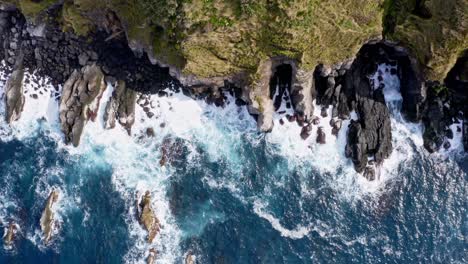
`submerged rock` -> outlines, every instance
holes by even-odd
[[[165,137],[163,140],[161,148],[161,153],[160,166],[164,166],[167,164],[171,164],[181,159],[184,151],[185,151],[184,141],[178,138],[174,139],[170,137]]]
[[[154,264],[156,257],[157,253],[156,249],[152,248],[149,250],[149,254],[147,258],[147,264]]]
[[[135,114],[136,92],[132,90],[127,88],[125,81],[119,80],[113,93],[111,98],[106,106],[104,117],[105,129],[111,129],[115,127],[115,121],[118,120],[119,124],[126,129],[129,134],[131,134],[131,128],[135,121]]]
[[[16,230],[17,232],[17,227],[15,223],[13,222],[11,222],[5,232],[5,234],[3,238],[4,242],[4,244],[7,246],[11,246],[13,243],[15,238]]]
[[[160,229],[160,224],[159,220],[156,216],[154,210],[152,209],[151,202],[151,195],[149,191],[148,190],[142,198],[139,204],[139,221],[140,223],[145,229],[148,233],[147,242],[152,243],[156,235],[159,233]]]
[[[60,104],[60,121],[62,130],[65,135],[65,140],[66,144],[72,143],[74,146],[78,146],[83,129],[87,121],[90,120],[94,121],[97,115],[101,97],[106,87],[104,81],[104,75],[99,67],[94,64],[90,66],[86,66],[79,71],[75,70],[69,78],[64,84]]]
[[[43,235],[43,240],[45,244],[49,243],[52,237],[55,226],[55,217],[54,208],[53,210],[54,205],[58,200],[59,192],[53,189],[48,198],[44,209],[40,220],[40,224]]]
[[[375,171],[374,167],[368,166],[364,169],[363,176],[369,181],[374,181],[375,179]]]
[[[194,255],[193,256],[190,252],[188,253],[187,254],[185,258],[185,264],[195,264],[195,259],[196,259]]]

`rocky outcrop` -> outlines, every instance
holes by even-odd
[[[81,135],[84,127],[87,121],[90,120],[94,121],[98,112],[101,97],[106,87],[103,74],[99,67],[95,65],[86,66],[79,71],[75,70],[70,77],[64,84],[60,104],[60,121],[62,130],[65,135],[65,141],[67,144],[71,143],[75,146],[79,145]]]
[[[257,117],[257,122],[259,130],[263,132],[270,132],[273,128],[273,116],[275,111],[273,101],[270,96],[270,82],[272,74],[273,63],[272,60],[267,60],[262,63],[258,69],[257,72],[258,79],[252,84],[252,88],[247,88],[247,99],[249,103],[248,108],[249,112]]]
[[[19,65],[13,72],[10,76],[6,84],[5,89],[5,94],[6,116],[6,122],[10,123],[19,119],[23,110],[24,102],[25,104],[25,98],[23,92],[24,68],[23,70],[22,65]]]
[[[139,222],[145,229],[148,233],[147,242],[152,243],[155,237],[160,231],[160,224],[159,220],[156,216],[151,204],[151,195],[148,190],[143,196],[139,204]]]
[[[424,104],[422,120],[424,124],[424,131],[423,136],[425,148],[430,152],[436,152],[442,147],[446,148],[450,147],[449,139],[453,139],[453,132],[449,126],[455,123],[457,128],[462,133],[465,150],[468,150],[468,142],[466,130],[465,131],[468,112],[468,106],[466,102],[468,101],[468,51],[465,51],[460,57],[454,67],[449,73],[443,83],[437,82],[427,82],[427,99]]]
[[[120,80],[116,83],[116,87],[113,93],[111,98],[106,105],[104,117],[105,128],[110,129],[114,128],[116,120],[127,130],[130,135],[131,133],[131,128],[134,123],[135,119],[135,112],[136,92],[130,89],[126,88],[125,82]]]
[[[384,159],[388,158],[392,151],[392,143],[390,115],[383,93],[383,87],[374,88],[371,84],[369,77],[377,71],[377,65],[381,62],[375,52],[380,49],[369,49],[363,48],[354,60],[350,69],[344,77],[344,95],[339,95],[349,99],[348,104],[358,114],[358,121],[352,121],[349,127],[347,138],[347,143],[345,149],[345,154],[353,161],[356,171],[363,172],[370,158],[378,164],[381,164]]]
[[[305,120],[309,120],[312,118],[314,110],[313,104],[313,100],[315,100],[316,95],[314,79],[313,78],[313,71],[311,70],[297,69],[294,73],[293,71],[294,76],[292,80],[291,91],[291,99],[295,112],[299,115],[304,116]]]
[[[52,190],[48,198],[40,220],[40,225],[43,235],[43,240],[45,244],[47,244],[51,241],[56,223],[55,217],[54,206],[58,200],[58,198],[59,194],[57,190]]]
[[[6,229],[3,239],[5,245],[7,246],[11,246],[14,242],[17,230],[18,229],[16,224],[13,222],[11,222]]]

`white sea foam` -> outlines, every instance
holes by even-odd
[[[239,107],[234,104],[234,98],[228,95],[227,105],[223,108],[217,108],[202,101],[189,98],[180,93],[176,93],[168,97],[148,96],[147,99],[154,117],[149,118],[140,106],[136,106],[135,121],[131,136],[118,124],[115,129],[109,130],[103,129],[103,118],[105,105],[112,95],[113,88],[109,85],[103,95],[96,122],[88,122],[84,130],[80,146],[76,148],[65,146],[58,121],[58,102],[53,98],[52,87],[45,87],[35,100],[27,96],[24,112],[21,119],[10,127],[0,120],[0,139],[5,140],[13,138],[23,139],[29,137],[38,127],[38,119],[45,118],[51,132],[50,136],[56,140],[60,149],[66,150],[71,155],[85,156],[97,163],[102,162],[111,165],[113,170],[112,181],[115,188],[126,202],[127,207],[126,220],[134,246],[125,256],[126,263],[143,263],[151,247],[158,251],[157,263],[171,263],[183,255],[180,251],[179,246],[182,235],[170,210],[167,196],[168,182],[175,172],[169,167],[159,166],[160,146],[166,136],[182,138],[190,151],[189,161],[195,162],[197,153],[195,146],[201,147],[212,161],[227,160],[232,174],[242,176],[243,157],[238,147],[246,141],[253,145],[258,144],[262,136],[256,132],[256,124],[244,107]],[[272,132],[265,136],[267,151],[288,158],[288,167],[295,168],[299,166],[309,167],[326,176],[326,181],[345,199],[354,200],[381,191],[388,180],[396,177],[401,164],[412,157],[415,147],[420,150],[422,145],[421,125],[407,123],[399,116],[392,116],[393,153],[380,169],[379,178],[371,183],[354,171],[351,161],[344,156],[347,129],[350,120],[343,120],[342,127],[337,137],[332,136],[330,123],[332,108],[327,109],[327,117],[320,119],[320,125],[314,125],[310,137],[303,141],[300,136],[301,128],[294,122],[290,123],[285,119],[285,114],[293,114],[292,109],[285,108],[287,103],[284,99],[280,108],[274,119],[275,126]],[[148,190],[152,193],[152,205],[162,225],[161,231],[151,245],[145,242],[147,234],[135,218],[136,192],[143,193]],[[300,239],[315,231],[324,237],[329,232],[318,223],[297,226],[291,230],[284,227],[279,219],[267,210],[266,201],[257,198],[252,203],[254,213],[270,222],[272,226],[285,237],[293,239]],[[242,197],[241,187],[244,183],[237,178],[215,178],[205,175],[202,179],[213,189],[226,188],[244,203],[249,203],[249,199]],[[386,86],[384,92],[388,102],[397,103],[401,98],[398,79],[386,73],[383,80]],[[79,198],[62,188],[64,195],[58,205],[58,217],[66,217],[67,211],[80,205]],[[39,184],[35,191],[39,197],[46,199],[51,187],[46,181]],[[326,144],[316,144],[317,130],[321,126],[326,135]],[[33,233],[27,234],[28,238],[39,246],[40,234],[36,228]],[[7,204],[0,202],[0,220],[5,217]],[[147,128],[152,128],[157,136],[150,139],[144,136]],[[314,195],[306,185],[301,184],[303,195]],[[314,103],[314,115],[320,117],[321,108]],[[34,90],[34,83],[25,87],[27,95]],[[0,77],[0,98],[3,93],[3,83]],[[4,113],[3,99],[0,105],[0,116]],[[102,152],[96,153],[95,147],[102,147]],[[281,188],[281,183],[277,182],[275,186]],[[280,125],[280,119],[284,120],[284,125]],[[353,112],[352,119],[358,118]],[[287,90],[284,96],[289,97]],[[267,192],[272,190],[266,186]]]
[[[275,217],[271,214],[265,211],[264,206],[264,205],[261,201],[257,200],[253,202],[253,209],[256,214],[262,218],[266,219],[271,224],[274,229],[281,233],[282,236],[285,237],[293,239],[300,239],[306,236],[310,233],[311,229],[311,227],[299,225],[294,229],[291,230],[286,228],[281,225],[280,220]]]

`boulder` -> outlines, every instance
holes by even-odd
[[[317,133],[317,137],[316,142],[320,144],[325,144],[326,142],[326,136],[325,132],[324,132],[322,127],[319,127]]]
[[[101,98],[106,86],[104,82],[104,76],[99,67],[95,64],[86,66],[79,71],[75,70],[64,84],[60,104],[60,118],[61,128],[65,135],[65,140],[66,144],[72,143],[75,147],[79,145],[81,135],[85,125],[89,120],[94,121],[98,112]]]
[[[148,235],[147,239],[148,243],[152,243],[156,235],[159,233],[160,229],[160,223],[157,217],[156,216],[151,204],[151,195],[149,191],[148,190],[142,198],[139,204],[139,221],[140,223],[148,233]]]
[[[331,122],[332,130],[332,134],[336,136],[338,136],[338,134],[342,126],[342,121],[340,119],[336,120],[332,119]]]
[[[55,217],[54,206],[58,200],[59,193],[55,190],[52,190],[48,198],[40,220],[40,224],[43,235],[43,240],[45,244],[49,243],[52,237],[56,223],[55,225]]]
[[[310,135],[311,130],[312,132],[312,127],[311,125],[307,125],[307,126],[302,127],[300,135],[303,140],[306,140]]]

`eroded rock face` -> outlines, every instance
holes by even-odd
[[[140,211],[139,216],[139,221],[140,223],[145,229],[148,233],[147,242],[152,243],[156,235],[159,233],[160,229],[160,223],[151,205],[151,195],[149,191],[147,191],[140,201],[139,206]]]
[[[314,109],[313,105],[313,101],[316,96],[315,86],[313,76],[313,71],[301,69],[296,69],[294,77],[292,81],[291,94],[291,98],[294,109],[299,115],[304,116],[306,120],[310,120],[313,115]]]
[[[13,71],[8,80],[5,87],[5,92],[6,114],[6,122],[10,123],[19,119],[23,110],[25,99],[23,92],[24,69],[21,67]]]
[[[252,87],[247,89],[249,102],[248,109],[250,113],[257,116],[257,124],[260,131],[265,132],[270,132],[273,128],[273,116],[275,111],[273,101],[270,97],[270,82],[272,74],[272,64],[273,64],[271,60],[266,60],[268,61],[263,62],[258,69],[258,76],[260,76],[252,85]]]
[[[59,192],[53,189],[48,198],[44,209],[40,220],[40,224],[43,235],[43,240],[45,244],[49,243],[52,237],[55,226],[55,220],[54,205],[58,200]]]
[[[98,111],[101,97],[106,87],[104,80],[104,76],[100,68],[94,64],[90,66],[86,66],[79,71],[75,70],[69,78],[64,84],[60,104],[60,121],[62,130],[65,135],[65,140],[66,144],[72,143],[74,146],[78,146],[83,129],[87,121],[94,121]]]
[[[130,135],[131,133],[131,128],[135,121],[135,112],[136,92],[130,89],[126,88],[125,82],[121,80],[117,82],[116,87],[109,102],[107,103],[104,116],[105,128],[110,129],[115,127],[116,120],[127,130]]]

